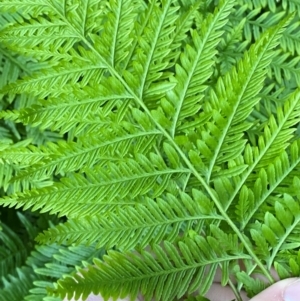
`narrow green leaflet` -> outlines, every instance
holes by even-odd
[[[90,244],[96,240],[98,248],[104,246],[109,249],[115,246],[122,250],[130,250],[136,247],[143,248],[149,244],[158,243],[163,240],[171,242],[175,241],[179,235],[192,229],[199,231],[203,226],[203,220],[209,221],[223,218],[215,213],[214,210],[204,210],[205,205],[203,199],[192,199],[186,194],[182,193],[180,199],[169,193],[166,200],[159,198],[155,201],[148,199],[143,204],[138,204],[134,207],[125,206],[117,209],[116,213],[108,213],[106,217],[103,214],[90,217],[71,219],[66,223],[50,229],[37,237],[37,241],[46,243],[53,242],[72,244],[77,243]]]
[[[70,298],[75,290],[75,298],[77,301],[81,295],[85,299],[88,295],[86,288],[86,282],[89,281],[90,289],[95,293],[100,292],[106,300],[110,295],[115,298],[130,295],[134,301],[140,291],[146,300],[151,300],[153,297],[160,300],[170,300],[181,297],[187,292],[191,293],[198,289],[202,295],[206,293],[213,280],[218,263],[228,261],[249,258],[243,254],[231,255],[218,248],[218,241],[209,236],[207,242],[203,237],[197,236],[194,240],[188,239],[175,245],[168,242],[164,242],[164,249],[158,245],[154,245],[151,253],[147,251],[143,251],[137,254],[133,253],[121,253],[114,251],[109,251],[107,256],[104,256],[104,262],[96,260],[94,262],[96,266],[89,266],[88,271],[80,270],[80,275],[75,275],[73,278],[69,277],[58,282],[58,287],[53,291],[63,297],[66,295]],[[90,282],[89,277],[95,280]],[[203,277],[205,273],[207,277]]]

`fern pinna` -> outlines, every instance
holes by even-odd
[[[222,270],[222,285],[229,285],[239,301],[242,289],[252,296],[274,281],[270,270],[274,267],[281,278],[300,275],[299,231],[300,209],[299,179],[300,145],[298,126],[300,113],[299,26],[300,7],[294,1],[202,0],[63,0],[2,0],[0,4],[1,20],[0,53],[4,55],[1,71],[1,184],[2,190],[1,205],[54,215],[61,219],[49,223],[49,229],[38,228],[36,241],[43,246],[30,246],[26,266],[18,262],[6,271],[13,274],[1,283],[2,290],[11,291],[25,274],[34,275],[15,300],[54,300],[86,298],[92,292],[106,298],[130,295],[133,300],[141,293],[147,300],[173,300],[190,297],[193,293],[204,297],[211,286],[217,269]],[[62,264],[71,250],[74,257],[69,268]],[[42,249],[46,258],[31,262]],[[252,277],[257,273],[266,276],[266,283]],[[23,224],[30,230],[33,226],[23,217]],[[7,242],[18,241],[11,235]],[[82,260],[78,275],[74,272]],[[49,278],[40,280],[40,273]]]

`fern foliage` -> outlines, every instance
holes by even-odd
[[[229,268],[225,263],[231,260],[242,258],[247,259],[248,256],[241,254],[238,250],[238,245],[235,245],[236,248],[231,255],[225,248],[221,252],[217,240],[212,237],[207,237],[207,241],[202,237],[193,234],[193,239],[186,239],[184,243],[182,240],[177,246],[166,241],[162,247],[154,244],[152,253],[143,250],[141,254],[129,254],[125,253],[120,256],[115,250],[108,253],[108,257],[104,257],[104,262],[96,260],[95,267],[89,267],[88,272],[80,271],[83,275],[78,275],[73,278],[68,278],[64,281],[59,283],[58,291],[64,291],[64,286],[73,289],[76,287],[86,287],[85,281],[88,281],[90,286],[94,292],[101,292],[104,297],[109,297],[112,291],[118,292],[113,297],[119,296],[124,297],[130,294],[132,299],[136,298],[140,290],[147,301],[153,298],[170,300],[182,297],[186,291],[192,292],[201,286],[200,294],[205,294],[212,283],[214,274],[220,262],[225,270]],[[92,278],[96,281],[92,283],[84,278]],[[84,291],[83,298],[87,296]],[[207,277],[203,276],[207,273]]]
[[[300,213],[299,175],[300,153],[299,129],[300,113],[299,25],[300,7],[295,1],[233,0],[64,0],[2,0],[0,4],[0,109],[0,202],[1,206],[0,259],[0,300],[55,301],[86,298],[92,293],[102,295],[105,299],[130,296],[133,301],[140,293],[148,300],[202,300],[212,285],[217,269],[222,273],[222,285],[229,285],[239,301],[243,289],[251,297],[275,281],[271,272],[274,267],[281,279],[300,275],[299,231]],[[265,283],[252,276],[260,273],[267,279]]]

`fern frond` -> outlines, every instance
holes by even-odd
[[[60,278],[65,274],[71,274],[75,272],[77,266],[84,266],[84,264],[92,263],[92,259],[95,257],[101,258],[103,254],[103,249],[95,250],[94,246],[88,247],[81,246],[75,247],[69,247],[52,245],[50,246],[39,246],[34,250],[31,253],[27,259],[26,264],[21,267],[16,269],[16,273],[13,275],[6,275],[6,278],[2,278],[4,284],[0,290],[0,300],[6,301],[10,300],[14,301],[18,301],[22,300],[31,301],[43,300],[48,301],[62,301],[62,299],[58,297],[49,297],[47,291],[50,288],[54,288],[53,281]]]
[[[166,65],[166,69],[173,68],[180,54],[180,48],[184,43],[187,38],[188,32],[195,17],[198,13],[199,7],[203,4],[202,1],[197,0],[190,3],[186,2],[182,3],[179,7],[180,13],[174,23],[175,25],[175,30],[171,36],[170,34],[170,41],[168,50],[165,54],[165,58],[164,58]],[[148,7],[144,8],[139,11],[139,15],[136,20],[136,24],[135,29],[134,36],[142,36],[147,30],[151,21],[151,16],[153,13],[154,7],[156,2],[154,0]],[[132,41],[132,45],[129,49],[129,53],[125,61],[122,65],[123,69],[126,70],[131,59],[135,59],[136,54],[138,54],[140,45],[139,40],[134,38]],[[152,97],[148,92],[149,101],[148,104],[150,109],[154,108],[155,104],[154,100],[159,98],[158,96],[152,93]],[[171,72],[165,72],[162,70],[160,77],[161,81],[163,79],[169,78]],[[155,92],[155,85],[154,87],[153,87]],[[152,103],[149,103],[151,99]]]
[[[0,301],[4,301],[13,300],[11,301],[23,300],[24,298],[32,287],[32,282],[39,279],[39,277],[38,277],[32,273],[32,269],[28,267],[24,267],[22,268],[17,268],[16,273],[17,271],[17,275],[15,276],[10,275],[8,278],[4,280],[4,285],[0,290]]]
[[[198,143],[199,152],[205,155],[204,162],[207,161],[207,169],[205,173],[206,181],[210,181],[212,173],[216,167],[240,155],[245,147],[244,131],[250,128],[251,124],[244,121],[250,114],[254,106],[260,100],[256,96],[262,88],[266,73],[266,67],[270,65],[271,60],[274,55],[273,48],[277,46],[280,37],[285,27],[292,17],[290,17],[281,22],[278,26],[265,32],[261,39],[246,52],[244,58],[238,64],[238,71],[234,67],[231,72],[225,76],[224,81],[221,77],[217,83],[215,91],[211,90],[211,100],[205,104],[205,110],[213,112],[212,122],[208,122],[206,128],[203,129],[202,139]]]
[[[247,4],[247,5],[251,10],[255,8],[269,10],[274,13],[277,10],[281,11],[282,10],[286,11],[290,13],[295,12],[299,12],[299,8],[300,8],[298,0],[284,0],[279,2],[275,0],[254,0],[256,1],[248,0],[243,0],[239,2],[241,2]]]
[[[175,23],[176,28],[174,33],[171,37],[172,41],[170,45],[170,51],[167,55],[165,60],[170,64],[165,68],[170,68],[174,66],[176,61],[177,62],[181,52],[178,50],[184,43],[187,39],[189,31],[197,14],[199,14],[199,10],[201,9],[204,4],[202,0],[197,0],[190,3],[186,1],[180,4],[180,13],[178,18]]]
[[[293,56],[296,54],[300,55],[300,51],[298,48],[299,43],[300,39],[300,35],[297,29],[299,27],[300,23],[299,21],[294,21],[287,29],[285,33],[281,39],[281,41],[280,45],[284,52],[289,53]],[[299,10],[300,8],[300,2],[299,4]],[[298,11],[297,9],[296,12]]]
[[[167,82],[158,84],[154,83],[163,75],[162,71],[168,66],[168,62],[165,61],[166,55],[170,52],[169,47],[172,41],[169,37],[175,30],[174,24],[178,18],[178,14],[174,13],[180,8],[172,6],[173,0],[163,0],[161,9],[157,4],[156,6],[157,1],[153,1],[148,7],[146,13],[149,19],[142,20],[145,24],[142,24],[143,32],[138,38],[138,44],[134,53],[133,56],[135,58],[134,63],[129,64],[127,70],[123,70],[123,75],[126,82],[132,91],[136,94],[139,99],[143,99],[145,103],[149,102],[150,103],[160,98],[159,97],[166,88],[164,87],[157,91],[157,86],[165,84],[175,86]],[[158,94],[154,100],[153,97],[154,94]]]
[[[38,148],[33,145],[28,145],[30,142],[29,140],[26,144],[21,145],[15,144],[11,146],[9,146],[5,149],[0,151],[0,156],[1,160],[8,163],[12,163],[16,164],[21,163],[26,166],[27,165],[34,164],[43,159],[46,159],[50,154],[45,147]]]
[[[286,99],[285,103],[277,108],[276,117],[272,114],[264,128],[264,132],[259,136],[257,146],[258,148],[255,152],[253,163],[251,169],[253,170],[268,166],[269,162],[275,159],[278,155],[278,149],[279,145],[283,152],[290,144],[294,136],[295,128],[299,121],[299,106],[300,94],[297,88],[292,94],[290,94],[288,99]]]
[[[276,80],[279,84],[283,84],[283,78],[288,81],[292,81],[295,80],[297,85],[299,85],[300,83],[300,67],[299,61],[300,61],[299,57],[294,57],[294,58],[288,53],[278,53],[277,57],[275,57],[271,65],[271,68],[269,73],[272,72]]]
[[[89,263],[92,263],[92,259],[95,257],[101,258],[103,255],[103,249],[96,250],[93,246],[88,247],[82,246],[72,247],[60,246],[52,244],[48,246],[37,246],[36,248],[27,259],[27,265],[33,269],[36,276],[36,280],[32,283],[31,288],[27,293],[24,299],[27,301],[35,301],[39,300],[52,301],[62,301],[62,298],[56,297],[50,297],[47,292],[49,288],[54,288],[54,284],[53,281],[60,278],[65,274],[73,274],[78,266],[84,266]]]
[[[13,54],[8,52],[8,50],[3,47],[0,47],[1,65],[1,75],[0,88],[2,88],[8,84],[13,82],[17,80],[21,74],[26,74],[28,75],[32,73],[32,71],[29,67],[26,60],[14,55]]]
[[[242,59],[243,55],[248,44],[247,40],[242,43],[238,43],[241,39],[243,27],[244,27],[246,19],[244,18],[238,23],[230,23],[225,26],[224,30],[226,34],[225,35],[219,44],[217,57],[218,59],[217,64],[220,64],[220,76],[224,75],[231,70],[234,65],[236,65],[239,60]]]
[[[1,223],[2,232],[0,230],[0,238],[1,242],[0,251],[0,274],[1,278],[6,276],[12,273],[16,267],[21,266],[24,262],[28,254],[28,249],[17,235],[8,227],[5,224]]]
[[[42,60],[51,59],[55,62],[62,60],[71,60],[73,57],[67,54],[73,48],[76,43],[80,43],[83,36],[88,35],[93,32],[98,32],[101,28],[95,20],[99,21],[102,16],[101,1],[94,1],[75,3],[71,6],[64,3],[58,3],[51,1],[46,1],[38,3],[27,1],[21,1],[3,4],[2,10],[21,11],[24,19],[30,19],[20,23],[16,22],[4,30],[0,40],[12,49],[18,50],[27,55],[32,55]],[[31,17],[27,16],[27,12],[30,13]],[[46,13],[49,18],[44,18]]]
[[[254,279],[244,272],[241,272],[237,274],[237,276],[238,280],[242,282],[240,283],[243,283],[243,287],[244,287],[249,297],[253,297],[263,290],[267,288],[268,286],[263,280],[259,279]]]
[[[12,206],[28,208],[33,207],[32,210],[37,210],[42,208],[42,212],[51,211],[52,214],[60,211],[60,215],[68,215],[68,217],[84,216],[91,212],[95,213],[100,212],[108,206],[119,204],[135,204],[134,197],[145,195],[151,191],[150,196],[157,197],[165,190],[171,177],[191,173],[188,169],[179,166],[175,169],[168,168],[165,162],[160,156],[152,154],[149,159],[141,154],[136,160],[130,159],[121,164],[108,163],[105,168],[94,168],[94,172],[87,170],[87,178],[80,174],[73,174],[72,177],[64,178],[58,183],[54,183],[52,186],[17,194],[2,198],[0,203],[5,206]],[[79,199],[90,200],[86,202],[78,202]]]
[[[290,97],[288,102],[284,105],[284,109],[280,108],[278,110],[278,119],[280,117],[279,126],[272,115],[270,121],[270,127],[266,127],[265,132],[266,133],[259,138],[259,152],[258,149],[255,153],[251,151],[252,156],[256,158],[251,161],[246,161],[247,164],[249,164],[249,168],[243,173],[241,178],[238,178],[236,182],[237,184],[231,191],[231,198],[228,194],[228,201],[226,204],[225,208],[229,208],[230,205],[234,199],[238,194],[243,185],[254,170],[259,174],[259,168],[257,171],[258,163],[260,168],[269,164],[270,160],[274,159],[278,154],[278,147],[287,147],[288,143],[287,141],[291,139],[294,131],[291,127],[298,122],[296,118],[297,114],[298,98],[298,93],[296,90]],[[248,152],[252,148],[246,148]],[[220,190],[224,192],[224,189]]]
[[[297,140],[285,151],[281,154],[265,169],[261,169],[259,173],[251,177],[254,182],[253,188],[247,187],[247,185],[243,186],[240,192],[238,205],[237,206],[237,212],[241,225],[241,229],[244,229],[247,224],[253,217],[258,210],[267,200],[271,196],[275,194],[281,194],[289,191],[288,187],[290,186],[290,180],[294,175],[294,170],[298,169],[300,163],[299,146],[299,140]],[[247,163],[251,163],[250,159],[249,162],[250,148],[247,147],[246,157]]]
[[[106,116],[117,103],[121,100],[131,99],[132,97],[120,82],[114,78],[110,77],[110,78],[103,79],[101,84],[94,88],[86,87],[84,89],[74,86],[68,95],[63,94],[58,98],[50,98],[46,100],[42,100],[30,107],[27,107],[20,110],[3,112],[1,114],[2,117],[10,120],[15,120],[33,126],[37,126],[41,129],[51,128],[52,131],[59,130],[62,134],[70,130],[92,113]],[[93,70],[92,74],[88,76],[95,76],[94,71]],[[58,83],[51,83],[51,85],[55,85]],[[41,84],[45,84],[42,79]]]
[[[218,245],[218,241],[212,237],[204,238],[196,235],[193,239],[188,239],[175,245],[165,241],[163,247],[154,244],[151,254],[147,251],[143,251],[137,254],[133,253],[121,253],[114,251],[109,251],[108,256],[104,256],[104,263],[98,260],[94,260],[96,267],[92,266],[88,266],[88,271],[80,270],[80,275],[76,275],[59,281],[55,293],[63,298],[66,294],[68,298],[72,297],[74,292],[76,301],[82,295],[83,299],[89,295],[86,289],[87,281],[89,281],[89,289],[96,293],[100,293],[106,301],[110,296],[115,298],[130,295],[131,299],[135,299],[140,291],[146,300],[150,300],[154,297],[157,300],[171,300],[182,297],[186,292],[191,293],[198,289],[200,290],[200,295],[204,295],[207,291],[213,280],[218,263],[231,261],[240,258],[249,258],[241,253],[233,254],[228,250],[221,250]]]
[[[244,29],[244,33],[246,37],[249,41],[253,38],[256,40],[260,38],[261,34],[263,33],[266,28],[269,28],[274,26],[280,22],[285,15],[285,12],[281,11],[277,13],[272,13],[269,11],[262,11],[261,8],[258,8],[252,11],[251,11],[249,15],[247,15],[246,22]]]
[[[63,63],[63,65],[50,68],[45,72],[41,73],[37,73],[33,76],[29,77],[17,82],[7,86],[3,91],[8,93],[22,93],[20,92],[30,93],[41,98],[45,97],[49,95],[54,96],[52,97],[58,96],[64,92],[63,87],[68,84],[74,84],[78,82],[81,77],[83,85],[92,78],[96,81],[101,79],[103,72],[103,67],[104,67],[101,63],[95,64],[91,61],[87,65],[85,60],[78,61],[70,63]]]
[[[165,240],[172,242],[176,240],[179,234],[184,235],[189,231],[193,229],[199,232],[202,227],[202,221],[207,220],[224,219],[216,213],[208,205],[209,200],[199,191],[194,193],[195,198],[193,199],[187,194],[181,193],[179,198],[170,194],[166,195],[166,199],[159,198],[154,201],[148,198],[145,200],[144,204],[138,204],[134,207],[125,206],[116,209],[116,212],[109,213],[105,216],[101,215],[70,220],[66,223],[50,229],[37,237],[37,241],[41,243],[47,243],[52,242],[74,244],[90,244],[97,240],[96,248],[103,247],[110,249],[115,246],[122,251],[130,250],[136,248],[143,248],[150,244],[155,244]]]
[[[264,287],[251,277],[254,272],[263,273],[272,284],[271,265],[275,266],[281,278],[300,273],[299,232],[300,210],[298,205],[300,180],[299,98],[299,60],[296,56],[300,45],[298,32],[299,17],[285,13],[298,1],[253,0],[204,1],[198,0],[63,0],[2,0],[0,4],[0,60],[0,111],[0,138],[0,175],[1,205],[65,216],[62,223],[49,229],[37,238],[42,243],[57,242],[61,244],[35,248],[24,265],[25,257],[5,261],[3,280],[10,298],[29,301],[59,301],[60,297],[46,297],[48,290],[58,296],[87,296],[92,291],[103,294],[105,298],[143,293],[146,299],[173,300],[196,291],[202,296],[211,286],[218,267],[222,272],[222,284],[231,286],[237,297],[244,286],[251,295]],[[0,251],[4,258],[25,246],[13,236],[8,236],[5,227],[0,236],[5,242]],[[48,216],[31,224],[24,215],[18,214],[31,240],[41,229],[33,225],[43,223],[42,231],[49,226]],[[91,259],[103,256],[102,246],[117,249],[109,252],[104,263],[96,258],[94,267]],[[26,284],[21,294],[16,286],[28,275]],[[55,286],[52,281],[68,276]],[[76,266],[82,266],[81,275],[76,274]],[[76,247],[66,247],[63,243],[80,245]],[[246,268],[240,273],[240,260]],[[8,208],[2,208],[4,219]]]
[[[205,82],[208,80],[212,73],[212,67],[214,63],[213,59],[216,53],[214,50],[220,41],[220,37],[223,33],[221,29],[226,23],[228,15],[229,15],[234,3],[233,1],[224,1],[219,4],[219,8],[215,10],[214,14],[209,15],[202,24],[202,32],[199,36],[195,30],[191,33],[193,41],[194,47],[187,45],[180,58],[181,64],[177,64],[175,67],[176,73],[175,79],[177,84],[175,89],[167,93],[165,101],[174,109],[168,114],[171,116],[172,124],[170,130],[171,136],[174,137],[178,126],[187,118],[196,114],[200,108],[200,102],[206,87]]]
[[[264,30],[269,27],[273,26],[279,22],[282,18],[284,16],[284,12],[282,11],[278,13],[271,13],[268,11],[259,16],[255,21],[250,19],[259,13],[260,9],[255,10],[251,11],[251,16],[247,16],[247,21],[244,27],[244,33],[247,38],[247,40],[251,40],[254,34],[255,39],[258,39]],[[299,40],[299,34],[296,29],[299,27],[299,22],[295,17],[286,29],[285,34],[281,36],[280,43],[280,47],[283,53],[290,55],[294,57],[295,52],[297,52]],[[291,13],[297,12],[292,10]]]
[[[36,152],[34,158],[26,158],[32,166],[22,170],[14,177],[14,181],[18,181],[26,179],[34,179],[48,177],[52,174],[62,174],[79,170],[81,172],[87,169],[90,169],[97,164],[105,165],[107,161],[120,161],[130,152],[136,152],[145,153],[160,135],[160,132],[154,130],[145,132],[137,131],[131,133],[125,131],[120,127],[114,131],[98,134],[80,138],[78,143],[61,141],[57,143],[48,143],[48,147],[44,149],[38,158]],[[42,159],[44,161],[35,163],[36,159]],[[10,157],[15,156],[11,152]],[[28,153],[27,149],[24,154]]]
[[[73,5],[74,6],[68,5],[65,3],[57,3],[56,1],[52,1],[51,5],[58,14],[63,21],[67,23],[69,27],[73,29],[75,28],[78,33],[80,33],[80,37],[89,37],[91,34],[96,33],[103,29],[102,21],[107,13],[107,11],[104,7],[106,1],[100,0],[89,0],[88,2],[84,1],[75,1]]]
[[[52,143],[57,142],[61,140],[63,136],[62,134],[56,132],[52,132],[49,130],[42,131],[35,127],[27,126],[26,129],[26,133],[28,137],[28,139],[31,139],[31,143],[34,145],[40,146],[45,145],[49,142]]]
[[[130,2],[121,0],[121,1],[112,0],[107,3],[107,7],[105,13],[105,17],[103,21],[101,34],[92,36],[95,48],[108,64],[117,70],[121,70],[125,60],[126,60],[130,52],[131,43],[133,42],[133,34],[134,22],[131,22],[137,18],[138,8],[139,8],[135,0]]]
[[[265,241],[263,245],[261,243],[260,248],[265,250],[265,254],[269,249],[269,256],[265,259],[269,270],[274,263],[278,254],[282,249],[285,242],[288,243],[289,241],[288,236],[292,234],[296,227],[299,226],[300,218],[300,210],[298,202],[289,195],[285,194],[280,202],[276,201],[274,205],[275,209],[275,214],[268,212],[265,215],[264,219],[264,223],[258,226],[254,225],[254,228],[257,234],[255,235],[260,235],[262,237],[260,239]],[[262,249],[258,251],[263,252]],[[285,261],[288,263],[288,260]],[[286,245],[285,248],[286,251]]]
[[[61,21],[57,21],[53,23],[44,18],[39,17],[34,20],[32,19],[26,24],[21,24],[17,26],[12,26],[8,27],[2,31],[2,35],[0,40],[4,45],[8,45],[10,49],[22,49],[22,52],[26,54],[26,49],[31,48],[29,47],[44,49],[48,48],[49,50],[54,49],[60,48],[64,44],[66,39],[68,40],[68,44],[64,46],[64,51],[68,52],[67,51],[72,48],[75,43],[79,41],[79,37],[71,32],[69,30],[66,23]]]
[[[43,13],[47,13],[51,10],[48,3],[46,1],[42,0],[32,1],[34,0],[16,0],[12,1],[4,0],[5,1],[1,1],[0,6],[1,12],[8,12],[13,13],[19,10],[22,11],[22,16],[26,17],[30,16],[35,17]]]

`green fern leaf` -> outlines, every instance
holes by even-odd
[[[209,151],[208,164],[206,176],[208,182],[216,165],[222,164],[230,159],[234,159],[244,150],[246,140],[242,139],[244,131],[249,130],[251,123],[243,122],[250,114],[253,107],[260,100],[253,95],[257,95],[262,88],[263,83],[266,73],[266,67],[270,64],[273,54],[272,50],[277,44],[284,27],[290,19],[290,17],[279,25],[275,29],[265,33],[255,46],[253,45],[250,50],[239,63],[239,70],[234,69],[225,77],[224,82],[221,78],[216,85],[216,91],[211,93],[211,101],[206,105],[208,111],[213,111],[213,118],[212,123],[207,123],[207,128],[213,134],[203,138],[199,146],[200,154],[206,146],[215,150],[215,152]],[[221,107],[222,111],[218,112]],[[221,152],[224,155],[220,156]]]
[[[11,93],[30,92],[41,98],[45,97],[49,95],[56,96],[60,95],[63,92],[54,88],[63,86],[67,84],[73,84],[77,82],[82,76],[84,79],[83,83],[87,81],[92,78],[101,78],[103,71],[104,65],[99,63],[95,65],[91,60],[89,65],[82,61],[78,61],[71,64],[64,63],[63,66],[56,66],[48,70],[42,74],[38,73],[31,77],[27,80],[23,80],[7,86],[3,91]],[[48,89],[48,93],[47,91],[43,89]]]
[[[4,0],[3,2],[2,0],[0,7],[2,12],[14,12],[18,10],[22,10],[22,14],[26,16],[26,15],[30,15],[34,17],[35,17],[40,14],[43,13],[49,12],[49,5],[43,0],[36,1],[28,0],[22,0],[10,1]]]
[[[237,206],[238,214],[240,217],[241,225],[241,229],[244,229],[247,224],[253,217],[262,204],[264,204],[269,197],[276,193],[286,193],[290,192],[286,188],[290,183],[290,177],[293,177],[293,170],[297,168],[300,162],[299,159],[299,141],[295,141],[289,148],[274,160],[272,164],[269,165],[267,169],[261,169],[257,179],[255,180],[254,189],[250,189],[246,186],[243,186],[239,198],[239,202]]]
[[[131,253],[127,253],[123,254],[115,251],[109,251],[108,256],[104,256],[104,262],[95,259],[95,267],[90,265],[88,271],[80,270],[80,275],[75,275],[74,278],[69,277],[64,280],[59,281],[55,293],[63,297],[67,294],[69,298],[75,293],[75,299],[78,300],[81,295],[85,299],[88,295],[86,288],[86,282],[89,277],[96,280],[95,282],[89,282],[90,288],[95,293],[101,292],[102,296],[106,299],[111,296],[115,298],[130,295],[131,299],[135,299],[140,290],[146,300],[151,300],[153,297],[161,300],[170,300],[181,297],[187,292],[191,293],[199,288],[202,295],[205,294],[212,282],[219,262],[235,260],[248,257],[240,253],[237,255],[232,255],[224,250],[219,250],[217,241],[210,236],[206,241],[203,237],[195,236],[194,240],[188,239],[184,242],[179,242],[177,246],[168,242],[164,242],[164,249],[157,245],[153,245],[152,254],[146,251],[137,254]],[[206,273],[206,278],[202,276]],[[111,275],[119,275],[116,277]]]
[[[124,207],[117,209],[116,213],[109,213],[105,216],[101,215],[70,220],[66,223],[50,229],[37,237],[37,240],[41,243],[57,242],[61,243],[65,242],[69,244],[75,243],[77,244],[81,243],[90,244],[96,240],[98,248],[104,246],[109,249],[115,246],[119,249],[125,251],[138,247],[143,248],[149,244],[158,243],[163,240],[171,242],[175,241],[180,233],[182,235],[191,229],[199,231],[202,227],[202,221],[207,220],[223,219],[213,211],[204,210],[206,199],[191,199],[187,194],[181,193],[180,200],[171,194],[168,195],[166,200],[159,198],[155,201],[147,199],[144,204],[137,204],[136,207]]]
[[[114,136],[114,132],[103,132],[102,137],[91,135],[78,140],[78,143],[67,142],[61,141],[56,144],[48,142],[48,146],[41,152],[39,158],[37,152],[32,159],[29,155],[23,162],[27,160],[32,166],[22,170],[14,177],[13,181],[22,181],[28,179],[48,178],[53,173],[62,175],[66,173],[80,170],[81,172],[85,170],[88,165],[89,169],[98,164],[103,166],[109,161],[122,161],[125,156],[130,152],[138,152],[145,153],[160,135],[160,132],[153,130],[154,131],[128,133],[120,127],[115,130],[119,134]],[[25,149],[24,154],[27,156],[29,150]],[[12,152],[8,156],[15,158]],[[39,162],[34,164],[37,160]]]
[[[114,0],[109,2],[105,11],[105,17],[102,25],[103,29],[100,36],[96,35],[92,36],[95,48],[103,58],[111,67],[119,69],[124,63],[126,61],[130,51],[130,46],[133,41],[133,25],[132,19],[137,18],[138,8],[136,1],[131,2],[125,1],[118,1]],[[122,31],[118,30],[122,27]]]
[[[184,120],[190,116],[194,116],[200,109],[199,103],[206,88],[205,83],[208,80],[212,73],[212,67],[214,63],[213,59],[216,54],[214,50],[220,41],[220,37],[222,34],[221,28],[226,24],[228,16],[233,6],[233,1],[224,1],[219,4],[219,8],[215,10],[214,14],[208,16],[206,20],[202,24],[202,33],[200,37],[196,31],[192,31],[192,36],[194,47],[188,45],[182,54],[180,59],[181,63],[176,65],[176,79],[178,83],[175,89],[166,94],[166,99],[171,105],[175,107],[175,112],[171,112],[173,116],[170,131],[172,136],[174,137],[176,132],[177,126],[181,124]],[[194,93],[196,89],[198,93]]]
[[[15,268],[22,265],[27,257],[28,249],[17,235],[8,227],[5,224],[1,223],[0,239],[2,243],[0,247],[0,276],[5,278],[8,274],[12,273]]]
[[[87,178],[79,174],[73,174],[73,177],[62,179],[60,183],[56,183],[52,186],[30,191],[5,198],[0,201],[2,205],[20,207],[24,206],[24,210],[32,207],[34,211],[42,208],[43,212],[50,211],[53,213],[60,212],[60,215],[69,215],[69,217],[74,217],[79,214],[83,216],[93,211],[94,213],[102,211],[108,206],[119,204],[134,204],[134,197],[141,196],[151,191],[153,197],[159,196],[168,184],[168,180],[174,175],[188,174],[190,171],[182,167],[175,169],[169,169],[161,157],[157,156],[152,156],[150,160],[144,156],[140,155],[138,161],[126,159],[126,163],[116,164],[111,163],[106,166],[106,171],[100,167],[93,172],[89,171]],[[75,198],[89,198],[90,207],[86,208],[86,203],[78,203]],[[65,200],[72,200],[76,201],[71,205]]]

